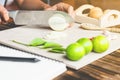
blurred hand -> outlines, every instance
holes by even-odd
[[[57,4],[56,4],[49,8],[44,9],[47,10],[55,10],[67,12],[70,16],[74,18],[75,15],[74,8],[70,5],[66,3],[61,2]]]
[[[5,9],[1,4],[0,7],[0,23],[3,21],[8,21],[9,19],[9,15],[7,9]]]

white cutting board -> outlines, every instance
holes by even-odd
[[[72,61],[68,60],[65,56],[65,54],[59,54],[47,52],[47,50],[34,47],[28,47],[18,44],[12,42],[11,40],[14,40],[22,42],[27,43],[33,39],[37,37],[41,37],[41,38],[47,35],[53,31],[49,28],[41,26],[21,26],[23,27],[19,27],[15,28],[2,31],[0,31],[0,43],[13,47],[19,49],[26,51],[31,52],[35,54],[39,54],[39,55],[54,59],[61,61],[62,61],[69,67],[77,70],[86,65],[108,54],[109,54],[114,51],[120,48],[120,42],[119,44],[120,38],[120,34],[118,33],[112,33],[115,34],[119,37],[116,39],[111,41],[110,44],[110,48],[105,52],[101,54],[99,54],[92,52],[81,59],[82,60],[76,61]],[[80,24],[74,24],[72,27],[64,31],[60,32],[60,34],[64,34],[67,36],[61,37],[61,35],[56,35],[60,37],[60,38],[58,39],[52,40],[61,44],[65,47],[71,43],[75,42],[76,41],[80,38],[85,37],[89,37],[89,38],[102,34],[102,31],[94,31],[84,30],[79,28]]]

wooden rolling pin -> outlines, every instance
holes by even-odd
[[[104,27],[104,28],[93,25],[92,24],[82,23],[80,27],[87,30],[106,30],[112,32],[120,33],[120,28],[114,27]]]

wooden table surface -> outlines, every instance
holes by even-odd
[[[74,70],[69,68],[67,68],[68,70],[64,73],[55,78],[54,80],[120,80],[120,49],[117,50],[108,55],[93,62],[78,70]],[[8,29],[10,28],[14,28],[10,25],[9,27],[7,26],[0,25],[0,30]]]
[[[95,61],[90,64],[89,64],[82,68],[78,70],[73,70],[68,68],[68,70],[63,74],[54,79],[55,80],[120,80],[120,49],[117,50],[106,56],[100,59]]]

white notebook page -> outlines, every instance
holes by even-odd
[[[66,67],[65,64],[64,64],[60,62],[55,61],[45,58],[36,56],[20,51],[16,50],[6,47],[0,46],[0,56],[10,56],[15,57],[13,56],[18,57],[32,57],[40,59],[40,61],[36,63],[22,62],[16,62],[4,61],[0,61],[0,77],[1,75],[0,79],[3,80],[50,80],[56,77],[66,71]]]

